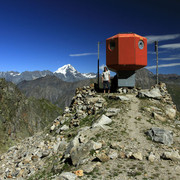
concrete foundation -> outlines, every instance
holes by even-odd
[[[117,83],[118,87],[134,87],[135,85],[135,71],[121,71],[117,73]]]

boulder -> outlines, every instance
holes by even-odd
[[[82,166],[84,167],[82,168],[85,173],[91,173],[96,167],[101,165],[101,163],[99,162],[90,162],[87,164]]]
[[[64,113],[69,113],[70,111],[69,107],[65,107]]]
[[[74,173],[68,172],[64,172],[60,174],[58,178],[57,176],[55,180],[76,180],[77,178],[77,177]]]
[[[96,156],[98,158],[100,162],[106,162],[110,160],[109,155],[108,157],[105,153],[101,153]]]
[[[163,111],[159,108],[155,106],[150,106],[151,111],[155,111],[159,113]]]
[[[79,131],[77,136],[70,142],[64,154],[65,159],[70,158],[72,162],[73,165],[78,165],[86,163],[89,159],[90,157],[90,153],[92,149],[93,151],[97,148],[99,148],[103,145],[101,143],[99,144],[95,144],[95,142],[91,140],[89,140],[102,130],[102,127],[96,127],[92,128],[88,127],[84,127]]]
[[[77,98],[82,98],[82,95],[81,94],[77,94]]]
[[[123,90],[124,89],[120,88],[116,90],[118,91],[117,92],[121,94],[122,94]]]
[[[102,147],[102,143],[94,142],[93,143],[93,149],[96,150],[103,148]]]
[[[133,153],[131,157],[135,159],[140,160],[142,161],[143,159],[142,153],[140,152],[135,152],[137,153]]]
[[[79,146],[76,146],[73,150],[72,148],[71,154],[71,158],[73,166],[74,165],[78,165],[83,164],[89,160],[89,155],[91,150],[93,150],[93,143],[90,141],[85,144],[79,144]]]
[[[151,129],[147,131],[147,135],[150,136],[153,141],[162,143],[166,145],[170,145],[173,144],[173,133],[170,131],[158,128],[159,127],[155,127],[151,128]]]
[[[105,103],[106,101],[104,98],[100,97],[89,97],[91,98],[87,98],[87,102],[95,104],[96,103]]]
[[[148,155],[148,159],[150,162],[154,162],[156,160],[156,156],[151,152],[149,156]]]
[[[120,142],[112,141],[110,147],[113,149],[119,149],[123,148],[123,147]]]
[[[126,95],[122,96],[124,95],[120,96],[120,95],[109,94],[108,97],[110,99],[118,100],[125,101],[130,101],[129,97],[125,96]]]
[[[50,129],[52,131],[56,128],[55,124],[53,124]]]
[[[62,131],[64,131],[69,130],[69,126],[65,125],[64,125],[59,129]]]
[[[180,121],[177,120],[173,123],[176,125],[180,125]]]
[[[110,118],[105,115],[103,115],[96,121],[98,122],[96,122],[92,125],[93,129],[95,127],[106,125],[111,123],[112,121]]]
[[[114,159],[118,158],[118,151],[113,149],[111,149],[108,156],[109,156],[110,159]]]
[[[166,105],[166,109],[165,112],[168,117],[173,120],[174,119],[176,115],[176,111],[173,107],[168,105],[167,107]]]
[[[62,140],[62,142],[61,140],[58,147],[58,151],[63,151],[67,148],[68,144],[66,141]]]
[[[160,100],[162,96],[160,91],[159,88],[156,87],[150,90],[143,90],[139,91],[137,96],[140,98],[147,97],[147,98],[151,98]]]
[[[130,151],[131,152],[126,152],[125,155],[128,159],[129,158],[131,157],[133,153]]]
[[[125,159],[126,157],[126,156],[125,152],[121,151],[120,150],[118,157],[122,159]]]
[[[166,120],[166,118],[162,116],[155,112],[152,113],[152,114],[154,118],[163,122],[167,121]]]
[[[117,115],[120,111],[120,109],[118,108],[108,108],[106,112],[106,116],[111,117]]]
[[[171,152],[164,152],[162,156],[163,159],[175,161],[180,161],[180,156],[178,152],[179,151],[173,151]]]
[[[104,107],[103,106],[103,103],[99,102],[97,103],[95,103],[94,106],[100,108]]]
[[[116,98],[121,100],[122,101],[129,101],[130,99],[128,97],[124,96],[116,96]]]
[[[122,90],[124,94],[125,94],[129,91],[125,88],[122,89],[124,90]]]

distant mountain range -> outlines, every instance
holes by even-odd
[[[55,76],[64,81],[70,82],[74,82],[87,79],[94,78],[96,77],[96,74],[94,73],[81,73],[76,70],[72,65],[68,64],[66,65],[65,65],[54,72],[48,71],[49,70],[39,71],[25,71],[21,73],[13,71],[4,72],[0,72],[0,78],[4,78],[8,81],[10,81],[16,84],[17,84],[25,80],[27,81],[34,80],[39,78],[44,77],[48,75]]]
[[[32,96],[38,98],[44,98],[50,100],[52,103],[57,105],[62,108],[69,105],[77,87],[88,85],[91,83],[96,82],[96,73],[86,73],[86,74],[78,72],[74,67],[69,64],[67,64],[53,72],[47,70],[45,71],[26,71],[21,73],[12,71],[6,72],[0,72],[0,78],[4,78],[8,81],[10,81],[18,85],[18,88],[25,93],[25,95],[29,97]],[[176,74],[159,74],[159,82],[165,82],[170,93],[178,109],[180,110],[180,76]],[[156,77],[153,73],[143,67],[142,69],[136,71],[136,87],[140,87],[144,89],[149,88],[154,85],[155,85],[156,81]]]
[[[54,104],[55,104],[63,109],[64,109],[65,106],[69,106],[74,95],[77,87],[81,87],[98,81],[94,78],[95,79],[86,79],[81,81],[71,82],[66,82],[54,75],[47,75],[46,77],[42,77],[31,81],[23,81],[21,82],[17,85],[20,90],[28,97],[32,96],[39,99],[44,98],[49,100]],[[154,86],[155,82],[153,78],[153,74],[149,71],[148,70],[144,68],[136,72],[136,85],[141,87],[144,88],[150,88],[153,84]],[[62,68],[59,70],[58,68],[57,73],[61,72],[61,74],[69,74],[65,72],[67,71],[64,67],[64,72]],[[75,70],[72,72],[76,72]]]

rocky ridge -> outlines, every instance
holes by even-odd
[[[10,148],[7,153],[1,155],[0,160],[0,179],[12,178],[19,179],[52,179],[56,180],[61,179],[124,179],[178,179],[180,172],[180,157],[179,153],[180,147],[179,133],[180,125],[180,117],[175,105],[173,103],[170,94],[168,94],[165,83],[151,88],[147,90],[140,90],[134,89],[130,91],[127,89],[120,89],[119,93],[105,94],[99,94],[95,92],[93,86],[87,86],[82,88],[78,88],[70,106],[65,108],[64,113],[56,118],[53,123],[48,132],[43,132],[27,138],[17,145]]]

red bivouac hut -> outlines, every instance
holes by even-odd
[[[107,39],[106,40],[106,64],[109,69],[117,73],[118,85],[118,87],[131,87],[135,86],[135,71],[146,66],[147,64],[147,40],[146,38],[141,36],[134,33],[120,33]]]

